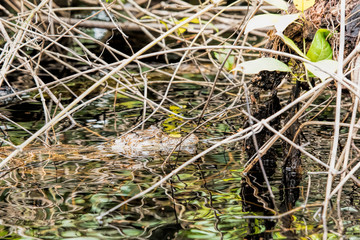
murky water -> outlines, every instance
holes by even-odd
[[[89,129],[105,137],[112,139],[136,123],[141,115],[141,102],[125,98],[118,100],[116,112],[112,110],[113,98],[108,97],[89,106],[75,115],[76,120],[85,128],[76,127],[62,132],[57,136],[58,144],[49,149],[36,145],[28,147],[22,155],[15,158],[10,165],[11,169],[1,172],[0,212],[1,216],[0,229],[0,237],[4,239],[212,239],[297,239],[303,237],[318,239],[322,231],[318,210],[324,194],[327,175],[303,175],[302,179],[287,179],[295,183],[288,185],[284,181],[281,159],[264,162],[275,197],[275,206],[281,213],[294,201],[293,209],[307,203],[314,206],[277,219],[249,218],[249,216],[271,216],[272,203],[269,198],[268,191],[259,172],[252,172],[246,177],[241,175],[247,160],[241,143],[229,145],[208,154],[183,170],[160,187],[148,194],[105,216],[101,224],[95,219],[98,215],[151,186],[178,166],[193,156],[188,154],[175,154],[164,164],[165,156],[127,158],[111,152],[107,148],[101,147],[105,141],[88,130]],[[359,223],[359,196],[357,187],[350,184],[345,187],[346,191],[346,206],[342,210],[343,224],[348,238],[357,236],[360,232]],[[41,125],[41,105],[37,103],[29,103],[25,106],[3,107],[1,111],[17,118],[19,123],[31,130],[37,130]],[[178,103],[185,104],[191,98],[195,103],[203,102],[206,96],[201,93],[202,87],[190,85],[183,85],[171,93],[172,99],[179,99]],[[205,139],[224,136],[233,130],[225,124],[220,122],[197,132],[198,137],[202,140],[198,147],[198,152],[212,145]],[[166,129],[183,123],[172,116],[164,117],[156,116],[150,121]],[[16,144],[29,136],[14,126],[8,125],[6,130]],[[303,172],[322,170],[307,159],[303,158]],[[321,143],[311,138],[312,143],[309,147],[316,151],[329,148],[328,142]],[[329,229],[335,229],[339,223],[337,219],[329,219]],[[2,147],[2,156],[10,151],[10,147]],[[239,122],[232,120],[232,126],[236,129]],[[182,133],[189,131],[190,127],[184,127]],[[310,193],[307,197],[308,184],[310,180]],[[314,129],[310,131],[326,131],[326,129]],[[69,126],[65,125],[59,127],[65,130]],[[337,237],[335,233],[330,236]]]

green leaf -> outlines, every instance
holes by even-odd
[[[292,49],[299,55],[304,58],[308,59],[307,55],[306,57],[305,55],[291,39],[284,35],[281,36],[281,37],[285,44],[286,44]]]
[[[224,61],[227,54],[230,50],[231,49],[223,49],[222,48],[221,53],[215,52],[214,53],[215,58],[221,63]],[[234,55],[230,55],[226,61],[224,65],[224,68],[230,71],[231,70],[233,69],[235,62],[235,57]]]
[[[268,71],[276,71],[287,72],[291,72],[290,68],[287,65],[280,61],[276,59],[272,58],[260,58],[255,60],[244,62],[235,67],[234,71],[236,70],[241,71],[245,74],[256,74],[260,72],[265,70]]]
[[[245,30],[245,34],[255,29],[258,29],[267,27],[274,26],[280,36],[282,33],[286,28],[289,25],[297,19],[298,19],[299,15],[300,14],[279,15],[281,14],[261,14],[263,15],[258,15],[252,18],[248,23]]]
[[[288,6],[286,2],[282,0],[265,0],[266,3],[267,1],[267,3],[276,7],[282,10],[286,11],[288,10]]]
[[[326,29],[318,29],[316,33],[313,40],[307,53],[307,57],[313,62],[317,62],[322,60],[331,59],[332,59],[333,53],[332,49],[327,39],[330,34],[330,31]]]
[[[336,71],[338,66],[338,62],[333,60],[321,60],[323,61],[313,62],[313,64],[304,63],[306,69],[319,78],[323,81],[330,77],[329,73],[333,75]]]

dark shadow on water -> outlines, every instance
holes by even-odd
[[[267,188],[265,184],[264,178],[259,165],[258,162],[244,178],[241,185],[241,195],[243,207],[243,212],[251,212],[255,213],[259,215],[266,216],[273,215],[272,209],[274,208]],[[248,234],[244,239],[272,239],[272,232],[268,230],[273,230],[277,222],[273,220],[265,220],[261,223],[267,230],[257,234],[259,227],[259,222],[262,222],[257,219],[247,219],[249,228],[248,230]],[[276,169],[276,160],[264,160],[264,167],[265,167],[267,176],[270,177],[273,175]]]
[[[277,212],[280,214],[285,213],[293,209],[299,197],[299,186],[301,178],[301,166],[300,151],[293,149],[288,143],[284,143],[280,149],[270,148],[265,155],[261,157],[267,178],[271,182],[273,176],[277,170],[278,162],[282,162],[282,168],[281,183],[279,187],[279,193],[273,191],[275,195],[276,207],[270,196],[259,162],[256,163],[243,179],[241,194],[244,212],[253,212],[261,216],[272,216]],[[298,237],[292,229],[293,215],[286,215],[279,220],[264,219],[262,225],[267,229],[260,233],[256,233],[259,226],[259,219],[248,219],[249,225],[249,235],[244,239],[273,239],[273,231],[276,224],[280,225],[281,234],[289,239],[295,239]],[[258,119],[264,119],[281,109],[280,103],[275,90],[272,96],[267,102],[254,113],[254,117]],[[263,146],[266,142],[273,134],[270,130],[265,128],[255,135],[259,146]],[[300,123],[296,122],[286,131],[285,135],[292,140],[295,138],[295,143],[300,144],[299,137],[295,134]],[[245,149],[249,157],[257,156],[256,148],[251,138],[246,141]],[[277,129],[281,128],[279,116],[269,123],[273,128]],[[295,114],[295,109],[291,109],[286,118],[290,118]]]

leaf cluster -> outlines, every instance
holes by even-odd
[[[309,71],[309,76],[316,77],[324,80],[330,76],[329,74],[335,73],[337,66],[337,61],[332,60],[333,54],[332,48],[328,41],[332,34],[328,29],[318,29],[307,52],[307,53],[302,52],[293,40],[283,34],[283,31],[292,23],[302,16],[300,12],[296,14],[289,14],[285,15],[275,14],[264,14],[253,17],[248,23],[244,33],[248,33],[256,29],[273,26],[276,30],[276,34],[281,38],[283,42],[293,50],[300,56],[307,60],[311,61],[311,63],[304,63],[306,70]],[[272,58],[261,58],[255,60],[244,62],[235,67],[234,70],[239,70],[246,74],[256,74],[262,71],[274,71],[291,72],[291,68],[279,60]],[[314,5],[315,1],[313,0],[294,0],[294,4],[297,9],[302,12]],[[274,1],[266,1],[282,10],[288,11],[284,7],[280,0]]]

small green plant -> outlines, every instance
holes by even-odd
[[[333,56],[333,52],[331,47],[327,39],[332,36],[331,35],[330,31],[326,29],[318,29],[313,39],[309,49],[306,55],[312,62],[317,62],[323,60],[331,60]]]
[[[221,49],[223,50],[219,50],[219,52],[214,52],[214,55],[217,60],[221,63],[225,60],[226,56],[230,50],[231,49]],[[235,56],[231,54],[226,60],[224,66],[224,68],[230,71],[234,68],[235,64]]]

